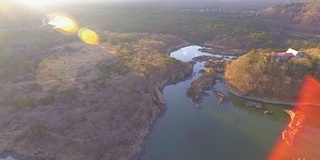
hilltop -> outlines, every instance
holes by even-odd
[[[319,80],[320,78],[320,69],[319,58],[320,48],[314,48],[302,50],[305,54],[303,58],[295,58],[278,60],[276,56],[265,50],[253,50],[247,54],[240,57],[227,66],[225,76],[227,83],[232,89],[242,95],[262,98],[263,99],[273,99],[293,102],[298,94],[303,81],[304,76],[308,75],[314,77]]]
[[[320,1],[312,1],[314,2],[302,3],[292,3],[282,4],[272,7],[266,9],[260,12],[259,15],[260,17],[268,19],[275,19],[283,22],[289,24],[298,24],[314,28],[320,28]]]

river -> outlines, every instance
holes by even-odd
[[[209,95],[200,103],[201,109],[197,108],[186,95],[186,91],[190,86],[192,82],[202,75],[198,71],[204,68],[204,62],[197,62],[194,66],[194,74],[192,78],[176,84],[165,87],[163,93],[166,101],[167,109],[162,117],[157,120],[146,142],[142,153],[139,159],[142,160],[193,160],[197,159],[202,160],[212,159],[223,160],[230,160],[234,159],[241,160],[251,160],[266,159],[282,132],[289,117],[283,110],[292,107],[283,105],[275,105],[262,103],[265,109],[259,109],[245,106],[245,102],[250,100],[238,97],[227,92],[223,83],[218,81],[213,88],[227,95],[229,100],[222,107],[211,89],[205,92]],[[176,51],[172,52],[170,56],[183,61],[190,61],[193,57],[211,54],[198,52],[199,46],[189,46]],[[269,110],[274,113],[270,115],[264,114],[264,110]]]
[[[223,82],[218,81],[211,90],[205,92],[209,95],[204,98],[202,102],[198,104],[202,108],[197,108],[193,102],[185,95],[192,82],[199,78],[203,74],[198,71],[204,68],[204,62],[196,62],[194,66],[193,74],[192,78],[173,85],[169,85],[164,88],[163,92],[167,107],[164,114],[156,122],[144,145],[144,148],[139,158],[141,160],[209,160],[213,159],[218,160],[257,160],[266,159],[279,139],[290,118],[283,110],[292,108],[291,106],[260,103],[266,108],[260,109],[245,106],[245,102],[251,101],[234,95],[226,91]],[[306,157],[307,160],[319,159],[320,155],[318,149],[320,146],[318,135],[320,135],[320,122],[317,120],[320,114],[319,110],[312,119],[312,116],[303,129],[313,133],[301,135],[303,142],[299,144],[301,150],[293,148],[287,155],[295,153],[294,158],[299,157]],[[193,57],[205,55],[210,56],[223,57],[220,55],[213,55],[198,51],[199,46],[188,46],[176,51],[172,52],[170,56],[183,61],[191,61]],[[13,152],[0,153],[0,160],[31,159],[37,158],[25,157]],[[223,105],[219,105],[219,100],[213,93],[213,89],[218,90],[228,96],[228,100]],[[267,110],[272,111],[272,115],[263,114]],[[224,57],[231,60],[234,57]],[[304,149],[309,147],[309,151]]]

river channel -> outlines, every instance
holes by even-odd
[[[194,73],[192,78],[176,84],[166,86],[163,91],[164,97],[166,101],[167,108],[164,114],[156,122],[147,140],[139,160],[191,160],[200,159],[207,160],[211,159],[224,160],[230,160],[234,159],[241,160],[251,160],[266,159],[281,134],[289,118],[291,118],[282,110],[290,108],[290,106],[282,105],[277,105],[262,103],[265,109],[259,109],[252,107],[246,107],[244,103],[250,100],[235,96],[226,90],[223,82],[218,81],[211,90],[206,91],[207,95],[200,104],[201,108],[197,108],[193,102],[186,96],[186,90],[190,87],[191,83],[203,74],[198,71],[204,68],[204,62],[196,62],[193,71]],[[182,61],[191,61],[193,57],[205,55],[222,57],[219,55],[213,55],[197,51],[201,46],[188,46],[172,52],[170,56]],[[219,105],[219,100],[213,93],[213,89],[217,90],[227,95],[228,99],[223,105]],[[272,115],[263,114],[267,110],[273,111]]]

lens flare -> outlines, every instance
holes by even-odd
[[[318,150],[320,147],[320,118],[320,98],[318,93],[320,92],[320,83],[312,77],[305,77],[303,85],[299,96],[295,106],[292,110],[285,110],[290,117],[288,124],[280,137],[268,158],[268,160],[284,160],[288,159],[292,160],[301,159],[319,159],[320,153]]]
[[[81,40],[88,44],[95,45],[99,44],[100,39],[97,33],[89,29],[85,28],[81,28],[78,32],[78,35]]]
[[[74,34],[78,31],[79,27],[75,19],[68,15],[63,13],[55,13],[51,15],[50,14],[49,19],[50,19],[48,24],[54,26],[54,30],[55,29],[61,33],[66,34]]]

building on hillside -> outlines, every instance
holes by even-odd
[[[305,53],[301,52],[295,50],[291,48],[290,48],[285,52],[277,53],[276,55],[276,59],[279,60],[285,59],[286,60],[293,58],[297,59],[302,58],[303,58],[304,54]]]
[[[278,60],[285,59],[289,59],[295,57],[294,54],[290,53],[282,52],[281,53],[277,53],[277,55],[276,59]]]
[[[284,53],[290,53],[294,55],[295,56],[300,52],[298,51],[297,51],[291,48],[290,48]]]

